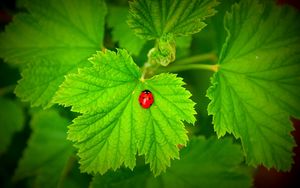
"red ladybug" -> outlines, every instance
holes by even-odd
[[[152,92],[148,90],[143,90],[145,91],[142,91],[139,97],[139,102],[142,107],[146,109],[150,107],[153,103],[154,102],[154,98]]]

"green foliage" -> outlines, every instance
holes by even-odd
[[[108,5],[102,0],[44,0],[19,0],[17,4],[19,12],[0,34],[0,56],[9,65],[0,64],[1,72],[0,93],[0,157],[13,159],[13,165],[20,159],[13,178],[7,173],[4,186],[10,187],[27,185],[31,187],[84,187],[89,184],[93,187],[218,187],[251,187],[251,168],[245,165],[273,167],[279,170],[290,170],[295,142],[290,133],[293,129],[289,120],[290,116],[300,118],[300,46],[299,23],[300,13],[289,7],[277,6],[273,1],[243,0],[233,4],[234,0],[226,1],[219,7],[217,0],[137,0],[130,2],[119,0],[110,1]],[[150,108],[143,108],[139,103],[139,96],[143,90],[151,90],[155,100]],[[11,70],[20,72],[22,78],[18,81],[12,76],[14,83],[2,80],[9,76]],[[24,151],[21,143],[31,133],[22,157],[17,151]],[[227,132],[239,140],[233,145],[231,138],[222,138]],[[31,104],[22,104],[13,97],[13,87],[16,96]],[[203,99],[212,74],[211,85],[207,92],[208,99]],[[73,142],[78,158],[78,165],[71,144],[67,139]],[[213,127],[218,137],[203,138],[213,134]],[[14,133],[22,130],[19,137],[13,137]],[[186,71],[179,76],[171,72]],[[220,10],[219,15],[209,19],[216,14],[216,7]],[[197,117],[193,100],[197,102]],[[212,71],[203,74],[199,69]],[[28,107],[53,108],[48,110]],[[190,36],[202,30],[198,35]]]
[[[208,91],[208,96],[212,101],[208,108],[209,113],[214,115],[214,127],[219,137],[224,135],[226,132],[231,133],[237,138],[240,138],[247,157],[247,162],[252,165],[262,164],[269,168],[274,167],[281,170],[290,170],[292,162],[292,148],[296,145],[290,133],[293,129],[289,120],[290,115],[300,118],[300,76],[299,78],[300,66],[299,62],[300,56],[300,37],[299,35],[300,25],[298,21],[300,18],[299,14],[287,7],[278,7],[273,4],[262,5],[256,1],[242,1],[241,3],[233,5],[231,12],[227,13],[225,19],[225,28],[227,32],[227,37],[220,56],[219,65],[219,70],[215,74],[212,80],[213,85]]]
[[[128,7],[116,6],[110,6],[109,8],[109,12],[107,21],[109,26],[113,29],[112,32],[112,38],[114,42],[118,42],[119,47],[125,48],[128,51],[133,55],[139,55],[145,45],[147,41],[146,40],[139,37],[131,30],[126,22],[127,18],[129,14],[128,9]],[[185,36],[181,37],[176,37],[175,40],[177,50],[189,48],[191,44],[192,38],[191,36]]]
[[[19,162],[18,167],[15,173],[14,178],[15,181],[28,177],[35,177],[33,185],[35,187],[57,187],[64,176],[63,175],[67,163],[72,152],[72,148],[70,143],[66,139],[67,134],[66,134],[68,122],[69,121],[62,117],[55,111],[42,111],[34,114],[30,124],[33,131],[31,136],[28,142],[28,146],[24,152],[22,157]]]
[[[38,106],[49,107],[53,104],[51,100],[55,92],[64,79],[64,75],[75,70],[80,66],[85,66],[89,64],[87,58],[89,57],[103,46],[102,42],[104,34],[104,17],[106,14],[106,7],[103,0],[91,0],[85,1],[75,0],[68,0],[64,1],[56,0],[50,0],[44,1],[34,0],[22,2],[22,4],[28,11],[28,13],[21,13],[15,16],[13,21],[0,36],[0,56],[10,63],[21,65],[26,67],[22,73],[23,77],[16,89],[16,94],[25,101],[30,101],[33,106]],[[29,64],[28,66],[23,64]]]
[[[206,139],[201,137],[191,139],[187,147],[182,149],[181,154],[181,160],[174,161],[171,166],[166,172],[166,173],[154,179],[144,166],[137,167],[137,169],[133,172],[123,169],[114,173],[108,173],[103,176],[95,176],[90,186],[91,188],[102,187],[110,188],[113,187],[122,187],[126,188],[139,187],[176,187],[180,188],[199,187],[217,187],[221,185],[224,187],[249,187],[251,184],[251,180],[249,177],[251,171],[241,168],[240,164],[243,160],[243,156],[239,146],[235,144],[229,139],[218,140],[214,138]]]
[[[194,1],[182,0],[137,0],[130,3],[130,16],[128,22],[130,28],[134,30],[136,34],[144,38],[149,39],[155,39],[159,38],[164,35],[171,33],[176,36],[189,35],[196,33],[202,30],[206,25],[203,21],[208,17],[213,16],[216,12],[214,8],[219,3],[215,0],[192,0]]]
[[[206,25],[203,21],[208,17],[213,16],[217,11],[213,8],[219,4],[216,0],[195,0],[191,1],[185,0],[181,1],[181,0],[137,0],[130,3],[130,13],[128,23],[131,29],[135,31],[136,34],[142,38],[150,40],[152,39],[156,39],[156,46],[150,50],[148,54],[148,64],[158,64],[163,66],[167,66],[176,59],[176,37],[181,36],[187,36],[201,31]]]
[[[26,67],[22,72],[22,79],[18,81],[18,84],[15,90],[16,95],[24,101],[30,101],[32,106],[42,106],[46,108],[53,105],[52,99],[59,86],[63,82],[65,73],[71,72],[77,69],[77,66],[72,63],[70,64],[66,63],[69,61],[64,61],[60,59],[56,59],[52,58],[52,59],[47,58],[47,59],[37,61],[32,63],[29,63]],[[72,57],[68,59],[73,59]]]
[[[192,95],[182,87],[183,83],[182,79],[178,78],[173,74],[161,74],[146,80],[140,80],[141,74],[138,68],[125,50],[118,50],[117,53],[108,50],[105,52],[99,52],[90,60],[94,66],[80,69],[77,74],[72,74],[68,75],[65,81],[61,86],[56,96],[55,101],[66,106],[72,106],[73,111],[82,113],[84,114],[75,119],[73,124],[69,127],[68,138],[75,142],[75,146],[79,149],[80,162],[82,171],[93,173],[99,172],[102,174],[111,168],[115,170],[123,164],[132,169],[135,165],[135,157],[137,152],[141,155],[145,155],[146,163],[150,163],[151,170],[157,175],[164,171],[170,164],[170,159],[179,157],[177,144],[186,145],[188,139],[183,125],[182,120],[192,123],[196,122],[194,116],[194,103],[188,98]],[[140,105],[138,99],[141,92],[146,89],[152,91],[155,100],[152,106],[148,109],[143,109]]]
[[[23,111],[21,107],[17,102],[1,97],[0,98],[0,154],[4,153],[9,145],[11,139],[15,132],[19,131],[23,128],[24,122],[24,116]]]

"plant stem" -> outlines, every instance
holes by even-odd
[[[218,65],[201,64],[187,64],[185,65],[175,65],[165,68],[162,69],[162,72],[178,72],[188,70],[196,69],[209,70],[215,72],[218,70]]]
[[[217,60],[217,55],[214,53],[205,53],[207,54],[203,54],[197,55],[187,58],[180,60],[174,62],[174,64],[179,65],[177,64],[185,65],[183,64],[188,64],[195,63],[203,61],[209,61],[216,62]]]
[[[206,61],[210,61],[214,63],[216,63],[218,59],[217,55],[213,52],[202,54],[197,55],[183,59],[174,62],[171,66],[163,67],[155,61],[153,61],[151,54],[152,54],[155,49],[156,48],[152,48],[148,53],[148,59],[146,63],[144,65],[142,69],[142,74],[141,79],[142,83],[146,78],[151,76],[155,74],[155,73],[164,72],[178,72],[186,70],[196,69],[209,70],[215,72],[217,72],[219,68],[217,64],[212,65],[208,64],[197,64],[200,62]]]
[[[73,155],[71,155],[68,159],[68,160],[65,165],[59,180],[57,188],[58,187],[62,187],[64,181],[67,176],[73,167],[75,162],[76,162],[76,157]]]
[[[0,96],[3,96],[8,93],[13,92],[14,88],[15,90],[16,85],[10,85],[3,88],[0,88]]]

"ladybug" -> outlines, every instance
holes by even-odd
[[[139,102],[142,107],[146,109],[150,107],[153,103],[154,102],[154,98],[152,92],[148,90],[143,90],[145,91],[142,91],[139,97]]]

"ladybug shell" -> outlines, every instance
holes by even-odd
[[[151,91],[147,90],[143,90],[145,91],[142,91],[139,97],[139,102],[142,107],[146,109],[150,107],[153,104],[154,100],[153,93],[152,95]]]

